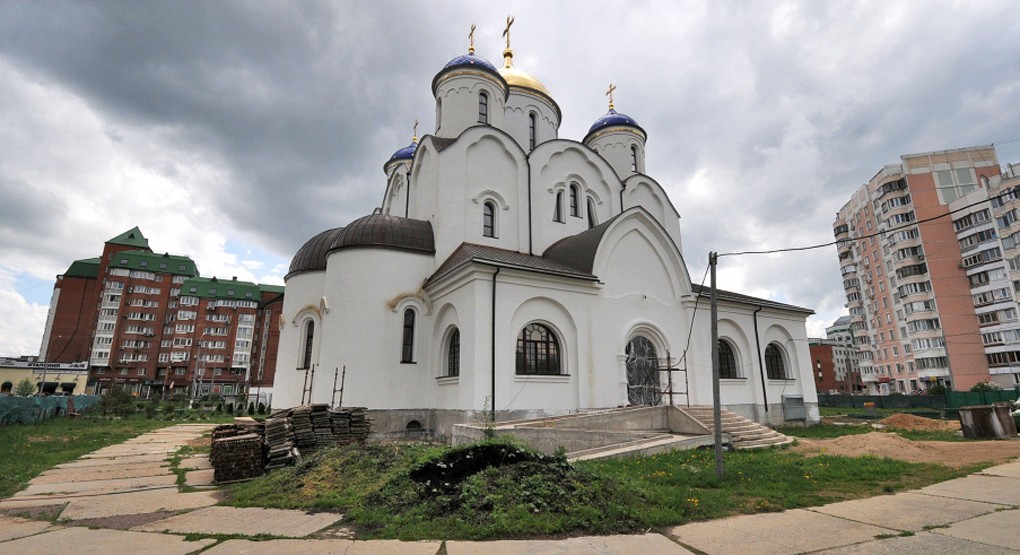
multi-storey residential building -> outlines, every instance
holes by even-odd
[[[196,264],[189,257],[153,253],[143,233],[136,227],[106,242],[102,256],[73,262],[66,273],[57,276],[40,352],[40,360],[47,362],[87,362],[90,369],[89,390],[101,393],[114,384],[126,385],[136,396],[153,397],[183,390],[194,396],[213,393],[236,397],[250,390],[272,392],[283,288],[234,280],[201,279]]]
[[[825,359],[831,362],[832,386],[826,390],[838,393],[858,393],[864,389],[861,379],[860,366],[860,351],[854,344],[854,337],[849,316],[842,316],[826,329],[826,339],[813,339],[809,340],[812,352],[812,358],[815,362],[817,372],[819,359]],[[822,384],[816,384],[822,392]]]
[[[861,377],[872,393],[909,392],[940,382],[962,390],[990,377],[980,335],[977,312],[972,301],[969,275],[981,271],[980,267],[1002,257],[990,247],[973,249],[959,241],[948,204],[974,192],[1000,171],[993,145],[901,156],[901,164],[886,165],[869,182],[861,186],[837,215],[834,230],[855,345],[861,350]],[[973,245],[982,245],[975,236]]]
[[[960,263],[967,276],[983,349],[991,380],[1009,388],[1020,383],[1020,320],[1018,314],[1017,294],[1020,290],[1020,226],[1017,219],[1020,212],[1020,176],[1016,175],[1020,167],[1011,166],[1003,174],[981,180],[981,187],[965,196],[951,202],[949,206],[953,213],[953,224],[963,256]]]

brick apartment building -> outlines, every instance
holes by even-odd
[[[64,274],[57,276],[40,351],[41,362],[87,362],[90,368],[88,390],[100,393],[119,383],[141,397],[159,397],[183,391],[191,397],[216,393],[224,396],[259,395],[264,403],[271,398],[283,295],[283,286],[261,285],[243,281],[200,277],[196,264],[189,257],[154,253],[137,227],[108,240],[100,257],[74,261]]]
[[[1010,269],[1018,264],[1004,258],[1004,252],[1015,252],[1015,241],[1006,250],[1000,237],[1013,231],[1020,194],[999,201],[989,196],[1003,181],[1007,190],[1020,183],[1002,173],[993,145],[900,156],[900,164],[887,165],[857,190],[839,212],[833,225],[854,343],[861,350],[861,377],[871,393],[910,392],[940,383],[964,390],[979,382],[993,380],[1012,385],[1020,376],[1020,327],[1017,323],[1016,298],[1020,276],[1010,278]],[[1007,335],[1014,346],[1012,350],[1004,342]]]

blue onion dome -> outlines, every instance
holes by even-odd
[[[496,67],[491,63],[483,58],[474,54],[472,51],[467,54],[458,56],[449,61],[443,68],[446,69],[463,66],[476,66],[484,68],[494,72],[497,71]]]
[[[628,126],[640,128],[636,121],[629,116],[618,112],[614,109],[610,108],[606,115],[599,118],[590,128],[588,133],[590,134],[602,128],[613,126]]]
[[[467,54],[458,56],[449,61],[436,75],[433,80],[432,87],[433,94],[435,94],[439,83],[444,76],[456,70],[472,69],[494,76],[498,82],[503,83],[504,89],[508,90],[506,83],[495,66],[490,62],[481,57],[476,55],[472,47]]]
[[[417,146],[417,142],[415,139],[411,144],[396,151],[389,160],[389,162],[404,160],[409,160],[413,159]]]

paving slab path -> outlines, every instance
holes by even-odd
[[[121,444],[106,447],[38,475],[25,489],[0,504],[0,535],[0,554],[40,554],[111,555],[145,553],[230,555],[357,554],[462,555],[499,553],[552,555],[567,554],[753,554],[904,555],[976,554],[981,555],[1020,555],[1014,531],[1020,528],[1020,462],[1005,463],[966,477],[907,492],[776,513],[738,516],[639,534],[543,540],[512,540],[483,542],[326,539],[342,521],[342,514],[216,506],[222,498],[216,489],[181,493],[167,459],[182,446],[208,432],[214,425],[178,425],[140,435]],[[198,455],[181,461],[187,484],[204,486],[212,482],[208,456]],[[10,515],[16,512],[57,514],[55,523]],[[268,540],[225,539],[221,536],[278,536]],[[185,538],[190,534],[213,536],[191,541]]]

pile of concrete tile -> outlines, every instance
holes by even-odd
[[[222,425],[213,430],[211,449],[209,458],[214,470],[214,480],[218,483],[226,483],[250,479],[263,475],[264,471],[263,466],[263,440],[261,435],[247,432],[244,428],[234,425]]]
[[[266,453],[266,469],[269,470],[290,465],[293,461],[295,448],[293,440],[292,427],[290,422],[289,411],[275,411],[264,421],[264,442]]]
[[[337,408],[329,411],[334,442],[339,445],[354,442],[362,442],[366,440],[368,436],[370,427],[368,421],[365,416],[365,408],[361,407],[356,407],[352,408]]]
[[[290,415],[295,445],[301,453],[310,453],[316,449],[316,437],[311,419],[312,405],[301,405],[290,410]]]

